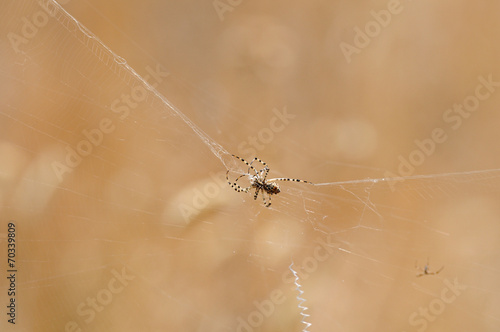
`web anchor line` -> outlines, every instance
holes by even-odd
[[[86,38],[82,43],[94,53],[98,57],[100,61],[107,64],[109,68],[113,68],[114,73],[121,77],[126,84],[131,86],[132,78],[136,80],[152,93],[165,106],[175,115],[179,117],[201,140],[204,144],[208,146],[212,153],[222,161],[222,156],[229,154],[220,144],[213,139],[183,113],[151,84],[134,70],[124,59],[116,54],[86,27],[65,10],[62,6],[55,1],[51,0],[50,3],[53,10],[54,17],[66,28],[71,31],[68,26],[68,22],[74,22],[78,29]],[[108,64],[113,60],[116,67],[112,67]],[[121,76],[126,74],[128,77]]]

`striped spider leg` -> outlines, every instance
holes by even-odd
[[[228,177],[229,169],[226,173],[226,178],[230,186],[238,192],[248,192],[251,188],[255,188],[254,200],[256,200],[259,193],[261,190],[264,204],[268,208],[271,204],[271,195],[280,193],[281,191],[276,181],[289,181],[307,183],[312,184],[311,182],[298,179],[282,178],[266,179],[270,170],[267,164],[258,158],[256,157],[249,163],[244,159],[235,155],[231,155],[246,164],[248,167],[247,173],[240,175],[232,184]],[[243,188],[236,183],[242,176],[250,176],[250,186],[246,188]],[[260,162],[265,167],[258,171],[252,164],[256,161]],[[251,174],[251,169],[256,175]],[[267,201],[265,197],[265,193],[268,197]]]

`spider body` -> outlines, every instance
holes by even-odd
[[[231,155],[234,157],[245,163],[248,167],[247,173],[241,175],[233,182],[230,181],[228,176],[229,170],[226,173],[226,178],[230,186],[238,192],[247,192],[253,188],[255,189],[254,200],[256,200],[259,193],[262,191],[262,196],[265,206],[268,207],[271,205],[271,196],[281,192],[280,188],[276,181],[291,181],[308,183],[312,182],[298,179],[282,178],[266,179],[270,169],[266,163],[256,157],[249,163],[242,158],[235,155]],[[243,188],[237,184],[237,181],[244,176],[248,176],[250,181],[250,187]],[[264,166],[261,170],[257,170],[252,164],[256,161],[260,162]],[[268,195],[268,201],[266,201],[264,194]]]
[[[273,194],[277,194],[281,192],[280,187],[275,183],[277,182],[266,182],[265,180],[261,180],[257,178],[252,178],[251,182],[251,186],[263,191],[271,195]]]

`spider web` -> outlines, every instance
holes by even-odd
[[[213,3],[199,3],[193,15],[194,3],[155,5],[163,10],[143,12],[145,4],[116,4],[116,8],[165,24],[131,34],[109,8],[68,1],[62,5],[48,1],[4,1],[1,5],[0,118],[2,242],[6,242],[9,221],[17,225],[16,327],[8,322],[3,308],[2,330],[131,331],[179,330],[184,331],[413,331],[469,330],[496,331],[500,323],[498,275],[500,173],[498,153],[486,145],[499,139],[495,124],[498,96],[492,95],[459,131],[453,131],[440,117],[446,108],[462,100],[478,85],[477,77],[497,77],[486,64],[472,73],[460,73],[470,81],[436,105],[424,113],[430,122],[422,121],[418,112],[405,112],[406,118],[384,113],[386,105],[410,105],[402,89],[393,104],[366,89],[370,101],[381,103],[353,116],[339,111],[332,116],[311,109],[310,101],[301,99],[298,92],[276,88],[272,96],[256,87],[260,81],[272,86],[283,85],[293,77],[281,63],[303,63],[294,56],[299,38],[269,16],[253,14],[250,4],[235,5],[224,15],[243,15],[243,23],[220,21]],[[252,194],[235,193],[226,183],[225,174],[245,174],[248,167],[230,155],[234,153],[250,161],[256,155],[269,165],[271,177],[301,178],[315,184],[280,182],[281,190],[267,210]],[[138,40],[169,40],[170,44],[200,27],[211,27],[215,55],[208,52],[205,59],[236,72],[237,80],[225,73],[219,82],[207,63],[195,64],[195,55],[167,45],[161,50],[139,45]],[[448,139],[427,155],[421,167],[402,167],[400,156],[409,161],[413,151],[437,128],[447,128]],[[367,67],[356,65],[335,67],[339,76]],[[8,284],[3,284],[0,303],[9,303]],[[261,61],[250,65],[243,60],[248,53]],[[151,31],[165,33],[165,38],[146,37]],[[193,72],[204,72],[203,79],[194,83]],[[300,8],[299,3],[281,4],[281,8]],[[324,83],[317,76],[313,85],[319,90]],[[389,77],[401,69],[386,66]],[[426,266],[431,275],[416,278]],[[204,45],[200,37],[194,37],[193,45]],[[355,107],[339,100],[339,108]],[[312,99],[326,97],[314,90]],[[418,5],[409,17],[419,17]],[[121,49],[127,56],[119,57],[114,50]],[[343,89],[353,89],[353,80]],[[168,15],[169,21],[155,16]]]

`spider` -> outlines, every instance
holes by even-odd
[[[271,195],[280,193],[281,191],[279,185],[274,181],[292,181],[312,184],[311,182],[299,179],[279,178],[267,179],[268,174],[270,169],[266,163],[256,157],[249,163],[241,157],[235,155],[231,155],[234,157],[245,163],[249,167],[247,173],[240,175],[232,184],[228,177],[229,169],[226,173],[226,178],[230,186],[238,192],[248,192],[250,189],[255,188],[254,200],[256,200],[260,191],[262,191],[262,196],[265,206],[268,207],[271,205]],[[237,183],[238,180],[247,175],[250,177],[250,186],[246,188],[240,187]],[[256,161],[260,162],[265,167],[258,171],[252,164]],[[265,193],[267,194],[269,201],[266,201],[264,194]],[[252,170],[254,174],[249,171]]]
[[[419,277],[427,275],[436,275],[440,273],[443,270],[444,266],[443,266],[438,270],[434,272],[431,272],[429,269],[429,259],[427,259],[427,264],[422,268],[417,265],[417,261],[415,262],[415,266],[417,269],[418,270],[423,272],[417,274],[416,277]]]

